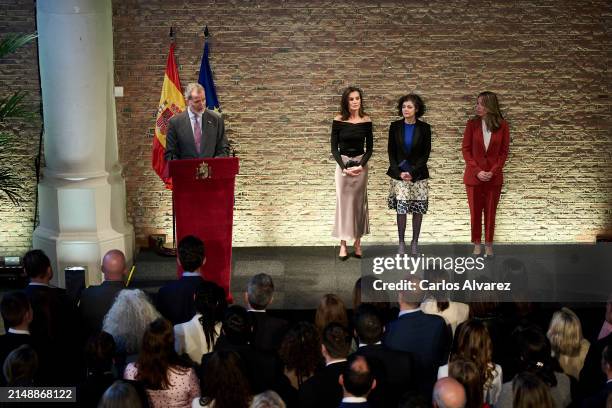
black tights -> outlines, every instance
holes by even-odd
[[[423,214],[412,213],[412,227],[413,231],[412,238],[412,242],[418,242],[423,216]],[[407,216],[406,214],[397,214],[397,221],[399,241],[400,243],[404,242],[405,230],[406,230]]]

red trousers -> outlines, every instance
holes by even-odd
[[[482,236],[482,215],[484,211],[485,243],[489,244],[493,242],[495,223],[496,209],[499,201],[502,185],[491,185],[486,183],[475,186],[466,185],[467,196],[470,210],[471,228],[471,241],[475,244],[480,244]]]

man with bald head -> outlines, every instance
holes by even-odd
[[[464,387],[455,379],[448,376],[437,381],[434,386],[433,395],[433,408],[464,408],[467,401]]]
[[[117,294],[125,287],[124,283],[124,279],[127,274],[127,268],[125,255],[120,250],[114,249],[109,251],[104,255],[101,268],[104,275],[104,281],[100,285],[88,287],[82,292],[79,305],[82,326],[86,336],[99,332],[101,330],[104,317],[112,305]]]

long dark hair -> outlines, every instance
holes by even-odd
[[[343,91],[341,101],[341,117],[343,121],[348,120],[350,116],[349,103],[348,98],[349,100],[349,95],[353,92],[358,92],[360,97],[360,107],[358,113],[360,117],[366,116],[365,110],[364,108],[363,93],[361,89],[353,86],[349,86]]]
[[[279,356],[288,370],[294,370],[300,387],[304,381],[313,375],[321,359],[321,344],[319,332],[313,324],[309,322],[299,322],[286,333],[282,341],[279,351]]]
[[[534,325],[523,328],[519,328],[513,333],[520,355],[520,369],[534,374],[550,387],[556,386],[557,384],[555,373],[556,366],[555,361],[551,355],[551,346],[548,339],[540,328]]]
[[[215,341],[219,334],[215,330],[216,324],[222,321],[227,305],[224,290],[219,286],[212,282],[204,281],[196,288],[194,303],[196,311],[202,315],[199,320],[203,328],[204,335],[209,349],[212,349]]]
[[[201,387],[202,398],[200,398],[200,404],[205,405],[214,400],[214,408],[248,408],[251,398],[251,394],[250,387],[241,358],[236,352],[224,350],[214,351],[205,367]]]
[[[179,368],[188,369],[188,364],[178,356],[174,348],[174,333],[172,324],[167,320],[163,318],[158,318],[149,325],[144,334],[142,342],[142,347],[136,363],[137,371],[136,379],[142,382],[146,388],[155,390],[166,389],[174,385],[169,382],[168,373],[171,368]]]

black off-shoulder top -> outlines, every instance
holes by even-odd
[[[346,168],[341,159],[341,155],[352,157],[363,155],[360,163],[363,167],[372,155],[373,149],[373,139],[372,122],[353,123],[334,120],[332,124],[331,139],[331,151],[334,158],[341,168]]]

